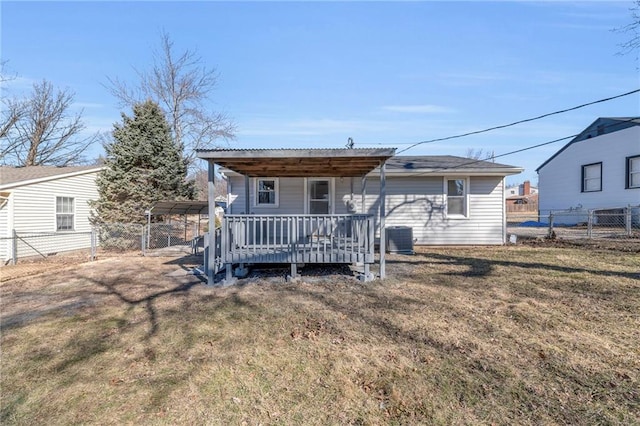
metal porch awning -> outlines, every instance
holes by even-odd
[[[356,149],[214,149],[198,150],[197,154],[199,158],[212,161],[219,166],[249,177],[362,177],[381,165],[380,164],[393,156],[395,152],[395,148],[358,148]]]

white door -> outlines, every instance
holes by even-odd
[[[309,214],[329,214],[331,211],[331,181],[328,179],[308,179],[307,188],[307,210]]]

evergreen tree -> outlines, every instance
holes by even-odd
[[[105,163],[106,169],[101,172],[97,179],[99,198],[91,204],[95,211],[93,221],[97,223],[112,223],[116,222],[137,223],[146,223],[145,210],[149,209],[155,202],[162,200],[176,200],[193,199],[195,194],[193,181],[187,182],[187,164],[172,137],[169,125],[162,111],[156,102],[147,101],[133,106],[133,117],[122,114],[123,123],[114,124],[113,139],[104,144],[106,155]]]

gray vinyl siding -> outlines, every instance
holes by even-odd
[[[416,244],[425,245],[484,245],[503,244],[505,232],[504,223],[504,208],[503,177],[470,177],[468,192],[469,213],[467,218],[461,219],[446,218],[446,198],[444,192],[444,178],[440,176],[387,176],[386,185],[386,226],[408,226],[413,228],[413,234]],[[252,213],[261,214],[301,214],[304,210],[304,180],[300,178],[280,178],[280,208],[257,208],[252,206]],[[350,178],[335,178],[334,213],[339,214],[348,213],[348,203],[352,198],[357,208],[357,213],[362,213],[361,178],[353,178],[353,198],[351,194]],[[380,182],[378,177],[368,177],[364,212],[375,215],[379,224],[379,200]],[[242,213],[244,209],[244,178],[240,176],[231,176],[232,196],[231,213]],[[250,190],[253,198],[254,184],[252,180]]]
[[[279,185],[278,196],[279,202],[278,207],[260,206],[255,206],[255,179],[250,179],[249,192],[250,190],[250,214],[301,214],[304,210],[304,190],[303,179],[299,178],[279,178]],[[232,193],[230,197],[230,214],[245,214],[245,195],[244,176],[231,175],[228,180],[231,183]]]
[[[12,217],[13,227],[19,235],[47,233],[51,236],[29,240],[29,244],[42,253],[47,254],[79,249],[89,248],[91,227],[89,220],[90,214],[89,200],[96,200],[98,195],[95,183],[97,172],[85,174],[59,178],[17,187],[11,190],[12,194]],[[74,197],[74,231],[56,231],[56,197]],[[19,244],[19,257],[39,254],[24,244]],[[29,250],[33,253],[24,253]]]

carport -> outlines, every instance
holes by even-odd
[[[146,248],[151,248],[152,236],[161,237],[166,236],[167,240],[167,247],[172,246],[172,238],[174,238],[174,245],[185,245],[190,244],[193,250],[196,250],[197,244],[202,237],[202,232],[201,222],[204,216],[208,221],[208,202],[196,200],[176,201],[171,200],[167,201],[159,201],[144,212],[147,217]],[[183,221],[178,221],[183,227],[182,234],[179,239],[175,232],[170,232],[172,221],[172,216],[179,215]],[[168,216],[168,222],[164,222],[166,230],[158,230],[154,233],[152,218],[158,216]],[[188,215],[198,215],[198,219],[195,230],[192,231],[193,236],[189,239],[188,230]]]

